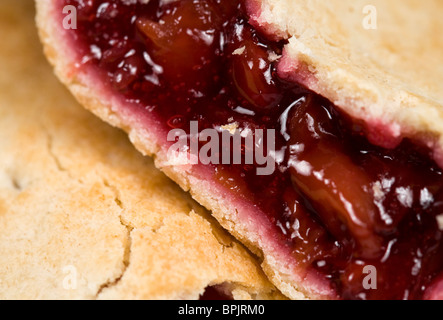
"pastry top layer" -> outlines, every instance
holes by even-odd
[[[282,0],[248,0],[248,7],[253,24],[278,37],[290,39],[279,67],[280,74],[297,81],[329,99],[348,113],[355,117],[366,121],[373,129],[369,134],[372,142],[389,147],[395,145],[401,137],[416,137],[418,133],[432,133],[433,139],[427,138],[426,142],[436,152],[435,157],[439,164],[443,165],[443,158],[439,151],[443,145],[443,65],[441,61],[443,54],[443,22],[439,13],[443,12],[443,2],[438,0],[421,1],[417,0],[366,1],[362,0],[334,0],[328,1],[318,0],[304,1]],[[383,130],[382,137],[377,131]]]

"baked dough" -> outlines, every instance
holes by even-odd
[[[349,114],[368,123],[372,142],[388,147],[396,144],[404,137],[419,139],[426,143],[434,152],[434,159],[443,167],[443,63],[443,21],[438,13],[443,12],[443,2],[438,0],[421,1],[415,0],[366,1],[362,0],[299,1],[287,0],[248,0],[251,22],[257,27],[289,41],[279,67],[280,74],[301,83],[313,91],[327,98]]]
[[[80,107],[54,76],[42,53],[35,26],[33,2],[28,1],[4,0],[0,2],[0,25],[4,39],[0,51],[0,224],[0,299],[197,299],[207,286],[221,285],[236,298],[246,299],[255,298],[260,299],[283,298],[266,278],[252,255],[224,231],[212,217],[159,171],[155,168],[151,159],[142,157],[127,140],[126,135],[102,122]]]
[[[404,135],[422,139],[435,151],[435,159],[439,162],[440,137],[443,129],[439,124],[441,115],[438,90],[439,82],[432,86],[424,81],[428,68],[418,69],[424,62],[418,58],[414,60],[399,49],[414,45],[422,49],[421,42],[429,42],[429,47],[438,48],[442,42],[418,35],[424,30],[416,29],[416,19],[408,20],[408,16],[418,14],[419,19],[440,7],[436,0],[418,5],[418,1],[396,1],[397,5],[386,4],[381,1],[373,1],[380,17],[377,30],[357,30],[365,17],[360,8],[362,1],[344,0],[329,1],[247,0],[248,10],[253,24],[276,38],[288,38],[289,42],[279,62],[278,71],[280,75],[302,83],[310,89],[328,98],[350,114],[370,125],[370,139],[375,143],[385,146],[394,146]],[[296,275],[290,267],[293,261],[290,255],[276,247],[267,229],[251,222],[255,218],[248,208],[240,208],[229,201],[213,182],[208,180],[192,168],[169,165],[166,153],[154,132],[145,127],[147,119],[140,119],[124,108],[124,104],[92,76],[78,71],[75,67],[76,57],[64,41],[63,30],[57,25],[55,9],[47,1],[37,0],[38,15],[37,20],[46,55],[55,68],[55,73],[85,107],[107,122],[126,131],[133,144],[144,154],[154,156],[156,165],[184,189],[189,191],[198,202],[212,211],[217,220],[236,237],[262,258],[262,267],[273,283],[287,296],[293,299],[332,297],[330,289],[322,283]],[[429,30],[439,25],[438,15],[426,16]],[[418,42],[408,41],[402,44],[402,39],[412,35],[407,32],[411,31]],[[429,79],[438,80],[438,66],[431,73]],[[372,41],[358,40],[367,33],[373,36]],[[427,63],[436,63],[436,55],[431,54]],[[377,53],[380,48],[385,48],[390,54]],[[388,46],[396,42],[405,47]],[[400,73],[402,63],[406,69]],[[381,61],[375,57],[382,57]]]

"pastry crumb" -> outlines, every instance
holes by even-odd
[[[244,52],[246,48],[245,46],[239,48],[235,50],[234,50],[232,54],[235,55],[242,55]]]
[[[235,122],[221,126],[221,129],[229,131],[232,135],[234,135],[239,126],[237,122]]]
[[[443,214],[441,214],[437,216],[436,219],[438,224],[439,230],[443,231]]]
[[[378,180],[377,182],[375,182],[372,188],[373,190],[374,198],[378,201],[383,200],[385,193],[384,194],[383,189],[381,184]]]
[[[275,53],[274,51],[270,51],[268,55],[268,59],[270,62],[274,62],[280,59],[282,56]]]

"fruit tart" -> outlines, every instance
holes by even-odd
[[[47,56],[60,79],[83,105],[105,121],[126,131],[134,145],[144,154],[154,157],[157,166],[208,209],[222,225],[256,254],[269,278],[284,294],[293,299],[438,299],[443,297],[443,95],[442,84],[443,22],[437,14],[443,10],[442,1],[393,0],[389,1],[373,0],[369,7],[365,1],[221,0],[37,0],[37,20]]]

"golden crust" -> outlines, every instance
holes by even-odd
[[[283,60],[280,66],[280,72],[293,75],[299,81],[312,90],[329,99],[342,109],[354,117],[365,121],[376,130],[383,130],[394,139],[404,137],[425,137],[429,147],[434,149],[436,161],[443,167],[443,92],[442,88],[443,72],[442,58],[443,54],[443,20],[439,17],[443,9],[443,2],[438,0],[421,1],[417,0],[375,0],[370,2],[362,0],[301,1],[285,0],[249,0],[253,23],[262,28],[289,40]],[[375,143],[387,144],[374,137]]]
[[[237,298],[282,298],[281,294],[270,284],[251,255],[225,232],[211,216],[154,167],[152,160],[144,157],[134,150],[123,133],[106,125],[79,107],[55,78],[41,53],[33,19],[32,2],[5,0],[0,3],[0,21],[5,39],[0,51],[0,155],[0,224],[2,228],[0,235],[0,298],[8,299],[197,299],[207,285],[222,285]]]

